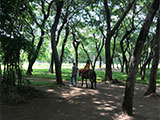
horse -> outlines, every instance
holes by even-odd
[[[93,82],[95,86],[96,89],[96,74],[94,70],[88,70],[84,72],[83,71],[79,71],[79,77],[80,75],[82,79],[82,83],[81,86],[83,86],[83,82],[84,78],[86,82],[86,88],[88,88],[87,79],[89,79],[91,83],[91,89],[93,89]]]

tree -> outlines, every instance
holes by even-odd
[[[67,3],[66,11],[64,14],[63,11],[61,16],[62,22],[62,24],[59,29],[60,30],[56,30],[58,31],[56,41],[56,47],[58,44],[60,39],[61,33],[64,27],[67,22],[67,21],[69,14],[69,9],[70,5],[68,0],[66,3]],[[54,60],[53,55],[52,53],[51,58],[49,72],[52,73],[53,73],[53,66]],[[66,35],[63,43],[66,43],[69,33],[69,28],[67,23],[65,30],[66,30]],[[61,65],[62,63],[62,61],[64,50],[63,48],[65,44],[61,45],[63,46],[62,49],[60,60]]]
[[[60,16],[64,2],[65,1],[58,1],[60,2],[56,2],[56,6],[57,8],[56,13],[55,20],[52,25],[51,30],[51,45],[53,57],[55,64],[56,76],[56,80],[57,84],[62,84],[62,77],[61,70],[61,66],[58,53],[57,48],[56,49],[57,44],[55,38],[56,40],[56,33],[57,27],[60,17]]]
[[[107,30],[106,30],[107,32],[105,44],[105,55],[106,65],[105,76],[105,80],[108,81],[112,81],[112,70],[111,66],[112,62],[111,55],[111,40],[116,31],[119,27],[122,22],[126,16],[128,12],[129,12],[132,7],[132,6],[136,1],[137,0],[132,0],[128,5],[126,9],[121,16],[117,22],[112,29],[111,24],[111,14],[109,9],[108,2],[107,0],[104,0],[104,4],[106,19],[107,26]]]
[[[44,40],[45,30],[45,28],[46,22],[49,16],[51,9],[51,7],[54,1],[53,0],[48,4],[47,8],[47,12],[45,12],[45,7],[46,9],[45,3],[46,5],[45,1],[46,2],[45,0],[41,0],[41,11],[43,15],[43,19],[41,21],[41,25],[38,21],[38,18],[37,17],[33,11],[33,9],[32,9],[30,5],[30,7],[28,11],[29,11],[29,13],[33,20],[40,29],[41,33],[38,44],[37,45],[36,49],[32,52],[30,54],[28,58],[29,58],[29,63],[28,68],[26,73],[29,75],[33,74],[32,73],[32,67],[36,60],[38,56],[39,52]],[[34,43],[33,41],[32,43]]]
[[[136,77],[138,69],[138,65],[140,62],[141,53],[149,31],[149,29],[155,14],[159,7],[159,0],[153,0],[153,1],[149,9],[149,11],[146,17],[143,25],[140,31],[139,35],[137,39],[136,45],[134,51],[131,62],[130,70],[127,78],[125,91],[125,95],[124,97],[122,106],[123,112],[129,115],[132,115],[133,113],[133,109],[132,111],[133,105],[134,87],[135,85]]]
[[[78,48],[80,44],[80,41],[76,39],[76,32],[75,34],[76,30],[75,25],[71,26],[73,27],[72,30],[73,42],[72,43],[75,50],[75,63],[78,68]]]
[[[152,93],[156,93],[156,80],[158,67],[160,56],[160,8],[159,11],[157,22],[156,37],[155,39],[154,37],[154,54],[153,58],[152,65],[150,73],[149,85],[147,90],[145,94],[143,95],[151,95]]]
[[[3,65],[4,66],[1,78],[1,87],[1,93],[0,97],[2,101],[7,103],[13,100],[17,94],[20,92],[20,88],[23,88],[22,73],[21,74],[20,59],[20,55],[22,50],[26,52],[27,51],[30,49],[30,43],[27,39],[25,35],[23,34],[28,28],[25,22],[24,22],[27,5],[29,1],[22,2],[18,1],[8,1],[2,0],[0,6],[1,10],[0,14],[1,18],[0,21],[0,56],[3,58],[0,58]],[[1,73],[1,69],[0,71]]]
[[[82,47],[88,58],[89,61],[90,59],[92,69],[94,70],[95,68],[98,57],[99,57],[104,45],[104,42],[105,36],[102,29],[100,28],[99,32],[100,31],[102,35],[102,38],[98,38],[97,40],[96,35],[97,34],[93,33],[93,38],[92,42],[89,42],[93,44],[93,43],[96,45],[92,45],[94,49],[95,47],[97,48],[93,50],[96,50],[93,52],[97,54],[93,56],[95,57],[93,58],[89,57],[92,55],[93,57],[92,53],[93,55],[92,51],[91,53],[87,51],[88,50],[85,48],[88,48],[84,46],[83,42],[81,42]],[[91,37],[90,38],[91,40]]]
[[[62,65],[63,59],[65,46],[66,44],[69,33],[69,28],[68,23],[65,28],[65,35],[62,45],[61,53],[60,58],[60,63],[62,67]]]
[[[145,78],[146,70],[146,66],[150,63],[153,58],[152,51],[153,53],[152,47],[153,49],[152,44],[155,38],[153,35],[153,37],[149,44],[148,50],[148,54],[145,61],[144,62],[144,63],[141,68],[140,75],[141,73],[141,80],[144,80]]]

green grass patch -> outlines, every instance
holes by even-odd
[[[31,84],[33,85],[44,86],[42,85],[49,87],[56,87],[58,86],[54,83],[50,82],[45,81],[47,82],[43,81],[40,81],[30,80]]]
[[[37,78],[52,79],[56,79],[55,71],[53,74],[49,73],[48,69],[33,69],[33,75],[31,76],[27,76],[25,75],[26,77]],[[119,72],[117,72],[113,71],[112,74],[113,79],[121,80],[122,81],[126,81],[127,79],[127,74]],[[137,77],[136,82],[138,83],[149,84],[150,69],[146,69],[146,75],[145,80],[141,80],[141,77],[139,73],[138,72]],[[63,80],[70,80],[70,78],[72,70],[71,68],[63,68],[62,71],[62,76]],[[96,71],[97,79],[97,81],[102,81],[104,80],[105,72],[106,71]],[[41,81],[43,82],[37,81],[32,81],[31,80],[32,84],[42,85],[49,86],[53,86],[53,83],[47,82],[45,82]],[[160,85],[160,69],[158,69],[157,76],[157,85]],[[77,76],[77,80],[80,81],[81,79],[81,77]]]
[[[141,76],[139,72],[137,75],[137,77],[136,82],[139,83],[145,84],[149,84],[150,74],[150,69],[146,69],[146,71],[145,80],[141,80]],[[160,69],[158,69],[157,73],[156,84],[159,85],[160,85]]]
[[[41,81],[29,80],[30,81],[32,85],[41,86],[51,87],[54,88],[60,88],[62,85],[57,84],[53,82]]]

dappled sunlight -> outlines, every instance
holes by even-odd
[[[102,105],[97,107],[98,110],[111,111],[115,109],[117,107],[111,106],[104,106]]]
[[[109,86],[113,87],[117,87],[117,85],[116,84],[112,84]],[[118,85],[118,87],[119,87],[119,86]],[[122,86],[122,88],[123,88],[123,87]]]
[[[125,86],[117,86],[120,88],[125,88]]]
[[[52,89],[47,89],[46,92],[54,92],[54,90]]]
[[[79,82],[77,83],[77,87],[75,87],[69,86],[69,81],[65,81],[63,82],[67,84],[65,86],[57,87],[41,87],[41,89],[45,90],[45,95],[46,99],[35,99],[35,102],[29,106],[28,107],[29,110],[38,115],[45,114],[49,115],[53,118],[68,119],[72,118],[73,114],[75,114],[75,116],[73,119],[76,119],[78,114],[79,119],[88,119],[99,120],[143,120],[147,119],[158,118],[158,111],[154,112],[153,111],[153,110],[157,110],[158,99],[147,99],[141,96],[139,98],[139,94],[135,94],[133,113],[136,115],[131,117],[126,115],[121,114],[122,110],[122,103],[125,87],[120,85],[114,84],[110,84],[98,83],[96,89],[92,89],[86,88],[85,84],[84,83],[84,87],[80,87],[81,83]],[[138,87],[140,88],[135,91],[142,91],[142,85],[137,85],[134,87]],[[31,114],[30,113],[25,111],[27,117]],[[30,106],[34,106],[34,110],[30,110]],[[142,112],[143,112],[147,113],[144,117]],[[151,106],[147,105],[151,102]],[[61,117],[59,116],[63,116],[63,118]],[[23,105],[22,108],[24,108]],[[35,81],[37,80],[36,78]]]
[[[148,85],[143,84],[139,83],[137,84],[136,82],[135,86],[135,90],[141,90],[146,91],[148,87]]]
[[[105,116],[110,115],[108,113],[102,112],[100,114],[101,116]]]
[[[111,105],[115,102],[113,101],[99,100],[98,100],[94,98],[92,99],[93,101],[93,103],[99,105],[95,107],[97,108],[95,109],[107,111],[111,111],[117,108],[115,107],[117,106]]]
[[[144,107],[144,105],[139,105],[139,107]]]
[[[104,94],[104,98],[103,99],[100,97],[99,96],[92,98],[93,104],[95,104],[94,107],[95,105],[95,110],[96,108],[99,112],[100,117],[101,116],[105,116],[110,115],[110,113],[114,112],[112,111],[116,111],[120,110],[118,106],[121,106],[120,102],[119,104],[116,103],[119,103],[110,99],[115,99],[116,96],[109,94],[105,93],[107,94]],[[119,97],[118,101],[119,101],[122,99]]]
[[[99,91],[98,90],[88,89],[81,88],[75,87],[71,87],[71,90],[69,91],[62,91],[61,96],[64,98],[68,98],[82,95],[95,95],[99,93]]]
[[[108,101],[108,103],[114,103],[114,101]]]
[[[93,103],[98,104],[102,104],[102,102],[98,101],[93,101]]]
[[[58,99],[54,99],[54,102],[60,106],[66,105],[59,110],[66,112],[67,115],[68,113],[67,109],[70,109],[70,107],[74,109],[72,112],[74,111],[78,111],[79,113],[83,113],[84,116],[92,116],[93,119],[100,118],[108,120],[132,120],[136,118],[124,115],[118,114],[121,112],[122,108],[122,104],[125,88],[126,87],[120,84],[106,84],[103,82],[97,82],[97,88],[95,89],[86,88],[85,82],[83,87],[81,87],[81,81],[77,81],[77,87],[69,86],[70,85],[70,81],[62,81],[66,84],[65,85],[58,88],[52,88],[50,87],[44,90],[49,94],[49,95],[58,97]],[[149,112],[151,107],[146,108],[147,105],[142,102],[150,102],[151,100],[152,99],[147,99],[142,96],[143,92],[139,93],[141,94],[139,95],[138,91],[143,91],[149,86],[141,84],[136,84],[135,87],[135,94],[134,100],[136,103],[134,102],[134,106],[133,111],[137,119],[137,115],[139,115],[138,117],[142,118],[140,112],[140,110],[147,111],[147,118],[152,118],[149,116],[153,116],[153,112],[151,115]],[[46,80],[52,83],[53,79],[44,79],[45,82]],[[157,93],[160,89],[160,87],[157,87]],[[37,81],[42,79],[33,79]],[[157,107],[153,107],[152,109],[157,109]],[[135,99],[139,99],[141,100],[137,101]],[[157,102],[157,99],[154,101]],[[89,86],[90,88],[90,84],[89,82]],[[50,103],[53,104],[53,102]]]
[[[133,117],[123,114],[118,115],[120,114],[115,114],[114,120],[134,120]]]

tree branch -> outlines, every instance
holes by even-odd
[[[128,4],[127,8],[126,9],[123,13],[119,20],[117,22],[114,27],[111,31],[112,35],[113,35],[118,28],[125,17],[132,7],[132,6],[136,1],[137,0],[132,0],[132,2]]]

